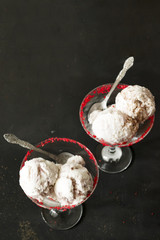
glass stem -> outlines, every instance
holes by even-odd
[[[111,154],[115,153],[116,149],[114,146],[108,148],[109,153],[113,153]]]
[[[59,213],[57,210],[53,209],[50,210],[50,215],[53,217],[57,217]]]
[[[101,152],[103,160],[107,162],[118,162],[120,159],[122,155],[122,151],[121,148],[120,148],[116,146],[105,146],[104,148],[103,146],[102,152]]]

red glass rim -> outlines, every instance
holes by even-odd
[[[97,87],[92,90],[86,95],[82,101],[79,113],[80,119],[82,126],[88,135],[95,140],[105,146],[116,146],[123,147],[130,146],[142,140],[149,132],[153,126],[155,117],[154,115],[148,118],[146,121],[149,121],[149,126],[145,130],[141,136],[134,140],[128,141],[130,142],[125,142],[118,144],[111,144],[106,142],[102,139],[99,139],[93,134],[88,130],[85,124],[85,118],[84,109],[89,102],[98,94],[99,95],[107,94],[110,90],[112,86],[112,83],[108,83]],[[119,89],[124,89],[130,85],[122,84],[118,84],[116,88]]]
[[[90,160],[92,160],[95,166],[96,171],[96,175],[93,179],[93,188],[92,190],[83,201],[76,205],[67,205],[60,207],[48,207],[43,204],[43,202],[41,202],[28,196],[34,203],[41,207],[49,209],[64,210],[64,211],[75,207],[83,203],[84,202],[91,196],[95,189],[97,185],[99,177],[99,170],[97,162],[93,154],[92,153],[86,146],[79,142],[75,140],[67,138],[63,138],[53,137],[40,142],[36,147],[42,147],[49,143],[53,143],[57,141],[62,142],[67,142],[71,143],[76,144],[82,149],[86,152],[89,157]],[[33,151],[34,150],[29,150],[31,151],[28,151],[24,158],[20,167],[20,170],[24,165],[27,160],[28,162],[28,157],[30,156]]]

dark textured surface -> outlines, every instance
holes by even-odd
[[[68,239],[87,240],[91,239],[126,240],[160,240],[160,129],[159,125],[160,117],[159,101],[160,75],[160,32],[159,28],[160,22],[160,5],[159,1],[126,0],[122,1],[116,0],[90,0],[86,1],[36,0],[29,1],[19,0],[14,1],[8,0],[1,0],[0,6],[0,127],[1,154],[0,165],[0,240],[25,240]],[[122,66],[125,59],[131,55],[135,57],[134,67],[128,72],[123,82],[129,84],[137,84],[147,86],[155,96],[157,105],[156,119],[153,129],[143,141],[133,146],[134,160],[131,166],[125,171],[119,174],[111,175],[100,172],[100,179],[94,195],[84,204],[84,214],[78,225],[67,231],[55,231],[49,228],[43,221],[40,214],[40,209],[27,198],[19,187],[18,180],[19,167],[26,150],[14,145],[9,144],[3,139],[2,135],[7,132],[15,133],[18,137],[35,144],[51,136],[72,138],[81,142],[95,153],[96,142],[85,133],[79,121],[79,107],[83,98],[91,89],[108,82],[113,82]]]

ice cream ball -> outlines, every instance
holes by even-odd
[[[59,177],[55,184],[54,190],[55,194],[55,198],[63,205],[65,205],[78,204],[83,201],[92,190],[93,188],[93,180],[91,175],[87,169],[88,168],[84,167],[84,163],[85,163],[82,157],[76,155],[70,158],[69,158],[66,164],[62,165],[59,173]]]
[[[150,90],[144,87],[137,85],[132,86],[130,85],[117,94],[115,101],[116,108],[122,112],[137,120],[140,123],[142,123],[155,113],[155,102],[154,97],[150,91]]]
[[[92,130],[96,137],[112,145],[114,144],[118,144],[126,142],[130,140],[136,133],[139,127],[139,126],[138,122],[129,116],[116,109],[114,105],[112,105],[105,110],[99,113],[93,122],[92,126]]]
[[[67,165],[70,164],[74,164],[75,165],[79,164],[83,166],[85,166],[85,162],[83,158],[81,158],[83,157],[79,155],[75,155],[71,157],[67,160]]]
[[[62,177],[61,177],[57,179],[54,189],[55,194],[55,198],[59,200],[61,203],[61,205],[68,205],[72,203],[73,203],[74,199],[74,189],[72,180],[68,178]]]
[[[51,196],[54,190],[54,185],[57,179],[59,170],[55,163],[44,159],[40,157],[38,158],[34,158],[30,160],[25,162],[24,166],[21,169],[19,173],[19,183],[21,187],[27,196],[31,197],[40,201],[46,196]]]

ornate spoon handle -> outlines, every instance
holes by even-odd
[[[13,134],[5,134],[3,135],[5,139],[5,140],[9,142],[10,143],[19,145],[24,148],[26,148],[30,150],[33,150],[37,152],[42,153],[53,159],[54,161],[58,162],[58,157],[55,155],[46,151],[41,149],[42,148],[38,148],[31,144],[25,141],[18,138]]]
[[[128,69],[129,69],[133,66],[134,60],[134,58],[133,57],[129,57],[124,63],[123,68],[119,73],[113,85],[112,86],[112,87],[109,92],[106,96],[102,103],[103,107],[104,110],[107,106],[107,103],[111,95],[115,89],[116,87],[125,75]]]

